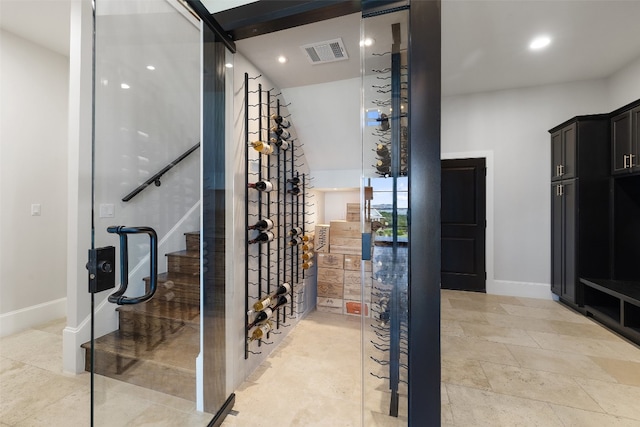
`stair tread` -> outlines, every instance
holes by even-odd
[[[177,320],[196,325],[199,325],[199,318],[200,310],[199,305],[183,303],[178,304],[158,298],[153,298],[150,300],[139,304],[119,306],[116,310],[120,312],[127,312],[138,313],[143,315],[162,319]]]
[[[158,337],[154,337],[155,341],[151,347],[147,347],[147,337],[143,337],[117,330],[96,339],[94,343],[94,351],[141,361],[148,362],[168,368],[180,370],[190,373],[195,371],[195,360],[199,352],[199,329],[186,325],[163,340]],[[83,348],[90,348],[90,343],[84,343]]]
[[[167,272],[158,274],[158,283],[165,283],[170,281],[186,285],[194,285],[199,287],[199,273]],[[144,281],[149,281],[150,277],[148,276],[143,278]]]
[[[201,254],[197,251],[180,250],[182,251],[178,251],[167,253],[166,256],[184,257],[191,258],[199,258]]]

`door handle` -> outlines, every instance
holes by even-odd
[[[628,155],[624,155],[623,158],[623,168],[625,169],[629,167],[627,164],[627,160],[628,160],[630,156]]]
[[[119,289],[108,297],[108,301],[119,305],[136,304],[149,300],[155,293],[157,286],[157,272],[158,268],[157,263],[157,234],[153,228],[144,226],[138,227],[112,226],[107,228],[107,232],[119,235],[120,241],[120,265],[121,281]],[[142,296],[134,297],[128,297],[123,294],[127,291],[128,283],[128,234],[148,234],[150,241],[150,280],[149,291]]]
[[[563,187],[565,186],[561,184],[559,185],[558,186],[558,190],[559,196],[563,196],[564,194]]]
[[[564,174],[564,165],[560,164],[562,165],[559,165],[560,171],[560,176],[563,176]]]
[[[631,168],[635,166],[633,160],[635,156],[634,154],[629,154],[629,167]]]

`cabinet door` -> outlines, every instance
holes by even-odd
[[[567,300],[574,303],[578,303],[577,298],[577,251],[576,246],[577,220],[577,183],[575,179],[571,181],[563,181],[561,190],[562,196],[563,237],[564,267],[562,296]]]
[[[628,172],[629,156],[631,154],[632,132],[632,120],[631,112],[628,111],[612,118],[611,124],[612,134],[612,174]]]
[[[561,179],[560,172],[560,168],[562,164],[563,151],[562,142],[562,131],[557,131],[551,135],[551,179],[556,180]]]
[[[561,130],[562,136],[563,156],[560,173],[562,179],[570,179],[576,177],[576,134],[577,125],[574,123]]]
[[[561,183],[555,183],[551,185],[551,205],[552,209],[551,228],[551,239],[552,243],[551,250],[551,291],[558,296],[562,296],[563,274],[563,226],[562,203],[562,196],[560,195]]]
[[[634,171],[640,171],[640,107],[635,107],[631,112],[632,120],[632,144],[630,152],[632,157],[631,158],[630,163],[632,166]]]

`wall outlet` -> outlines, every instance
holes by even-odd
[[[31,216],[40,216],[41,214],[41,204],[32,204],[31,207]]]

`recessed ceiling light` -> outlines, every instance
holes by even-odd
[[[548,46],[551,42],[551,38],[547,36],[541,36],[534,38],[529,45],[530,50],[539,50]]]
[[[155,66],[151,65],[147,65],[146,68],[147,69],[152,71],[156,69]]]
[[[281,55],[281,56],[278,57],[278,62],[283,64],[287,62],[287,58],[286,57]]]
[[[226,63],[225,66],[227,68],[233,68],[233,64],[231,63]]]
[[[129,89],[130,87],[129,85],[125,83],[121,83],[120,87],[123,89]]]
[[[375,43],[375,39],[371,38],[366,38],[360,41],[360,46],[367,46],[367,47],[371,46]]]

